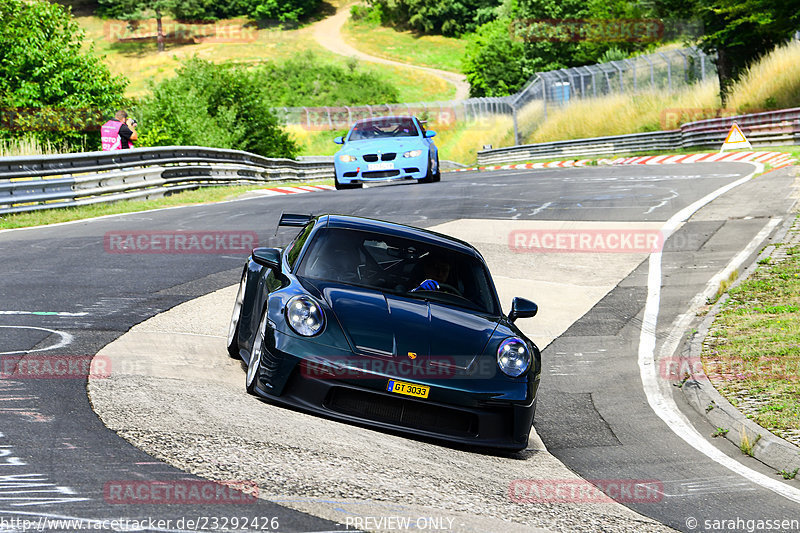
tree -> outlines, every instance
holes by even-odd
[[[716,54],[717,71],[720,84],[720,97],[724,107],[727,93],[733,83],[750,64],[780,44],[787,41],[800,27],[800,8],[796,0],[658,0],[656,5],[659,15],[666,17],[701,18],[705,32],[700,41],[700,46],[708,53]]]
[[[470,97],[503,96],[519,90],[533,73],[524,64],[524,46],[522,42],[511,35],[512,23],[510,19],[503,18],[482,25],[469,39],[465,54],[462,61],[462,70],[470,85]]]
[[[369,4],[379,11],[383,23],[392,24],[425,33],[438,33],[449,36],[457,36],[463,33],[473,31],[480,25],[496,18],[498,10],[503,0],[368,0]]]
[[[165,51],[165,36],[164,36],[162,19],[164,15],[173,15],[180,5],[180,0],[98,0],[104,14],[133,22],[155,18],[157,29],[157,47],[159,52]]]
[[[65,141],[74,148],[87,141],[87,129],[98,126],[98,121],[107,113],[123,104],[127,80],[121,77],[112,77],[108,69],[92,51],[82,51],[84,35],[65,7],[45,1],[35,0],[0,0],[0,109],[12,116],[1,124],[3,136],[33,135],[39,139],[57,142]]]

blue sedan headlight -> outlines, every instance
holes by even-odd
[[[411,158],[420,156],[422,154],[422,150],[417,149],[419,150],[414,150],[408,151],[403,154],[403,157],[407,158]]]
[[[350,162],[354,162],[358,159],[352,155],[348,155],[344,154],[346,155],[340,155],[339,158],[341,162],[345,162],[346,163]]]
[[[531,358],[526,344],[520,338],[512,337],[503,341],[498,349],[497,356],[497,362],[500,369],[507,375],[511,377],[517,377],[523,374],[530,367]]]
[[[286,308],[286,320],[290,327],[297,333],[303,336],[313,336],[319,333],[323,330],[325,323],[325,319],[324,314],[320,306],[308,296],[300,295],[290,299]]]

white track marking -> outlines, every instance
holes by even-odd
[[[662,252],[655,252],[650,255],[647,287],[648,291],[639,343],[638,360],[644,392],[652,409],[667,425],[673,432],[688,444],[714,461],[749,480],[794,502],[800,503],[800,490],[789,486],[749,468],[728,456],[709,443],[695,428],[684,414],[679,410],[672,397],[663,393],[660,388],[656,370],[655,357],[657,319],[660,306],[662,275]],[[726,192],[748,181],[758,172],[763,171],[763,165],[755,164],[756,170],[747,176],[718,189],[683,209],[671,217],[665,224],[662,230],[665,240],[685,221],[689,219],[695,212]],[[752,251],[758,244],[753,242],[762,235],[763,231],[748,246]]]
[[[7,355],[22,354],[52,350],[61,348],[68,345],[73,341],[73,337],[71,334],[47,328],[28,326],[16,326],[0,325],[0,328],[23,329],[30,329],[44,331],[60,336],[62,340],[48,347],[28,350],[5,352],[0,352],[0,355]]]
[[[0,311],[0,315],[23,315],[46,316],[75,317],[87,316],[90,313],[84,312],[48,312],[26,311]]]

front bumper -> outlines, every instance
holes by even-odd
[[[336,419],[424,437],[435,438],[468,445],[510,450],[520,450],[526,447],[535,412],[535,400],[539,381],[518,382],[507,390],[502,390],[502,383],[463,379],[436,382],[423,380],[410,380],[431,386],[430,398],[422,400],[385,391],[388,378],[407,379],[401,376],[381,376],[373,374],[355,375],[349,371],[345,379],[335,375],[327,377],[306,360],[277,350],[273,343],[263,355],[256,391],[261,396],[281,403]],[[269,368],[276,369],[275,362],[280,362],[281,369],[275,372]],[[270,375],[279,379],[280,383],[273,383]]]
[[[370,170],[369,165],[374,163],[369,163],[360,159],[354,162],[343,162],[337,158],[334,163],[336,178],[339,183],[344,184],[380,182],[409,179],[419,180],[425,178],[427,174],[427,154],[423,154],[417,157],[405,158],[400,154],[391,163],[393,168],[383,168]]]

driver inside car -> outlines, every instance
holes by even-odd
[[[424,273],[425,279],[415,288],[409,292],[416,292],[422,290],[433,291],[437,291],[441,289],[440,284],[447,282],[450,272],[450,264],[441,260],[428,257],[424,263]]]

